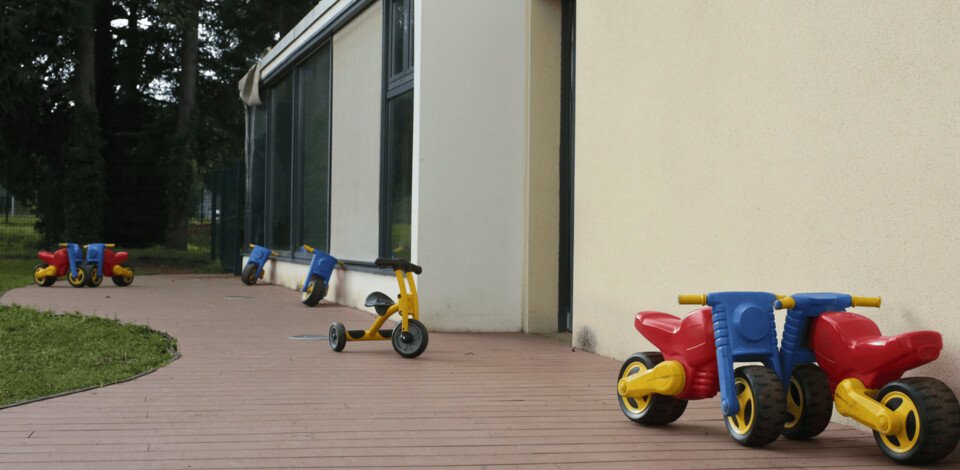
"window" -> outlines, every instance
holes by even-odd
[[[303,198],[301,206],[301,242],[323,250],[329,250],[329,181],[331,112],[331,48],[327,46],[319,50],[316,55],[303,64],[300,70],[300,102],[303,110],[301,131],[303,150]]]
[[[293,75],[281,80],[270,92],[270,122],[271,126],[270,141],[270,189],[268,243],[272,249],[286,251],[291,249],[290,233],[292,160],[293,154]]]
[[[247,242],[260,245],[265,243],[264,237],[265,179],[265,171],[267,147],[267,137],[266,106],[261,106],[248,108],[248,120],[249,132],[247,198],[246,205],[248,212]]]
[[[387,38],[384,55],[385,79],[384,87],[383,140],[381,171],[381,217],[380,228],[381,242],[380,246],[381,256],[410,259],[411,253],[411,228],[413,113],[414,16],[412,0],[389,0],[389,6],[384,13],[385,34]]]

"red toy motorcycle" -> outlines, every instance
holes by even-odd
[[[35,283],[39,286],[44,287],[52,286],[59,277],[66,276],[70,285],[77,288],[84,287],[88,277],[85,268],[81,265],[82,259],[82,252],[80,246],[74,243],[59,243],[60,249],[54,252],[40,251],[37,257],[43,262],[35,267],[34,274]]]
[[[134,278],[134,271],[132,267],[125,265],[129,257],[128,252],[114,252],[115,244],[94,243],[85,246],[87,252],[86,257],[88,283],[89,287],[98,287],[101,283],[105,274],[111,277],[115,285],[122,287],[130,285]]]
[[[795,439],[807,439],[821,433],[829,423],[834,403],[839,414],[852,418],[873,430],[876,442],[888,457],[900,463],[917,464],[934,462],[950,454],[960,441],[960,403],[950,388],[938,379],[923,377],[901,378],[905,372],[937,359],[942,347],[942,336],[936,331],[920,331],[884,337],[877,325],[866,317],[845,310],[853,306],[880,307],[880,299],[829,293],[807,293],[783,298],[775,302],[775,309],[788,309],[781,349],[781,379],[787,388],[787,410],[790,415],[784,429],[784,436]]]

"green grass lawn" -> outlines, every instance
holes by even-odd
[[[0,306],[0,406],[69,391],[116,383],[167,364],[175,356],[176,340],[142,325],[122,324],[118,321],[76,314],[57,315],[17,306]]]
[[[28,285],[33,282],[32,274],[35,266],[40,262],[35,259],[28,259],[24,258],[12,259],[0,258],[0,295],[11,289]]]

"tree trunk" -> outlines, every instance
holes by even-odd
[[[182,18],[183,39],[181,53],[181,72],[177,110],[177,118],[174,139],[174,150],[170,164],[171,175],[168,185],[167,198],[168,214],[165,244],[168,248],[183,250],[187,249],[187,226],[190,214],[194,177],[193,139],[191,129],[191,121],[195,105],[198,75],[197,69],[199,16],[200,0],[186,0]]]
[[[65,147],[63,166],[62,205],[64,212],[64,235],[70,242],[89,243],[98,241],[102,229],[104,196],[103,159],[101,153],[102,142],[100,138],[99,116],[96,105],[96,71],[95,8],[97,0],[83,0],[76,4],[77,9],[74,17],[77,46],[76,61],[75,91],[76,99],[70,118],[70,128]]]

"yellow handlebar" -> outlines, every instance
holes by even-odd
[[[113,249],[116,248],[116,244],[112,244],[112,243],[110,244],[104,244],[105,248]]]
[[[57,245],[61,248],[66,248],[68,244],[66,243],[60,243]]]
[[[879,308],[881,305],[881,297],[865,297],[851,296],[851,302],[852,306],[857,307],[868,307]]]
[[[678,297],[678,304],[703,305],[707,305],[707,294],[680,294]]]
[[[305,250],[310,253],[314,253],[314,248],[313,248],[308,245],[304,244],[303,246],[304,250]]]
[[[795,299],[789,296],[785,296],[778,298],[774,305],[775,309],[793,309],[796,305]]]
[[[253,249],[254,247],[255,249],[255,245],[251,243],[249,244],[249,248]]]

